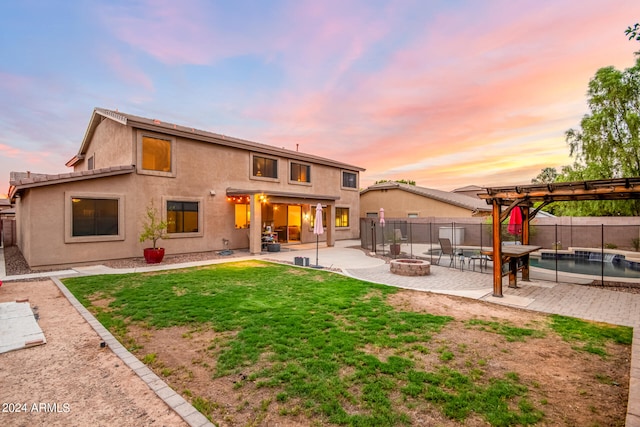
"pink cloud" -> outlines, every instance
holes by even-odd
[[[135,60],[131,58],[124,59],[121,54],[112,50],[107,49],[106,53],[103,55],[103,59],[114,72],[123,80],[132,86],[141,86],[145,91],[154,92],[154,86],[151,77],[135,65]]]

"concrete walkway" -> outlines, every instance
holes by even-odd
[[[0,276],[0,280],[16,280],[35,277],[51,277],[70,301],[117,354],[148,383],[150,387],[185,419],[192,426],[212,425],[186,402],[117,342],[69,292],[57,277],[78,275],[109,274],[162,270],[237,261],[249,259],[262,259],[270,261],[293,263],[295,257],[309,258],[309,264],[315,265],[317,255],[319,265],[358,279],[403,288],[454,295],[542,312],[558,314],[614,324],[634,327],[628,404],[626,425],[630,427],[640,426],[640,327],[640,295],[591,287],[581,286],[575,282],[592,282],[580,276],[560,275],[558,283],[554,282],[555,276],[543,270],[532,268],[530,282],[519,281],[517,289],[509,288],[506,277],[503,283],[503,298],[492,297],[492,277],[490,268],[484,272],[448,267],[449,259],[442,259],[442,266],[432,264],[431,275],[422,277],[407,277],[392,274],[384,260],[369,256],[359,248],[360,240],[336,241],[336,247],[329,248],[312,244],[285,246],[281,252],[242,257],[234,257],[193,263],[157,265],[134,269],[113,269],[99,265],[26,276]],[[413,246],[414,255],[427,253],[425,249]],[[4,266],[4,257],[0,248],[0,265]]]

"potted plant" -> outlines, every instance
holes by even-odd
[[[144,256],[147,263],[151,264],[160,263],[164,256],[165,248],[157,248],[157,241],[165,237],[166,237],[167,223],[166,221],[162,221],[157,210],[151,204],[146,211],[146,218],[143,224],[143,230],[139,237],[140,243],[149,240],[152,242],[152,248],[144,248]]]

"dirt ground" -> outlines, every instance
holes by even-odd
[[[181,426],[186,424],[108,349],[100,349],[99,337],[68,302],[51,281],[5,283],[0,289],[0,302],[28,297],[48,341],[41,346],[0,354],[0,403],[26,404],[29,411],[33,404],[56,403],[57,411],[47,412],[0,413],[0,425],[13,426],[50,425],[54,426],[89,425]],[[462,370],[468,361],[487,360],[484,369],[488,377],[502,377],[507,372],[519,372],[521,381],[529,388],[529,400],[546,413],[543,426],[623,426],[626,412],[631,348],[611,345],[606,349],[610,356],[605,358],[572,349],[572,345],[551,334],[541,338],[529,338],[524,342],[507,342],[502,336],[467,327],[463,321],[474,318],[495,321],[509,321],[513,326],[532,327],[545,324],[547,317],[543,314],[445,295],[403,290],[392,296],[389,302],[400,309],[447,315],[456,318],[435,339],[437,345],[446,347],[455,354],[451,367]],[[211,330],[180,327],[157,330],[130,327],[130,337],[143,347],[136,354],[140,359],[154,352],[157,356],[150,367],[188,401],[192,401],[194,395],[206,399],[214,423],[221,426],[293,426],[326,425],[322,420],[309,420],[302,412],[291,415],[292,408],[278,402],[272,389],[255,387],[246,377],[253,371],[211,380],[216,364],[211,347],[222,338]],[[413,425],[460,426],[426,405],[416,405],[410,414]],[[440,363],[436,351],[416,359],[416,366],[424,368]],[[478,417],[470,417],[464,426],[483,426],[487,423]],[[383,359],[387,357],[386,350],[369,349]]]
[[[47,344],[0,354],[0,426],[186,426],[182,419],[176,414],[108,348],[101,348],[99,336],[68,302],[51,280],[35,282],[7,282],[0,287],[0,302],[14,301],[19,298],[28,297],[32,308],[39,318],[38,322],[45,335]]]

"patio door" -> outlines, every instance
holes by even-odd
[[[299,242],[301,238],[302,214],[300,205],[287,205],[287,216],[288,242]]]

